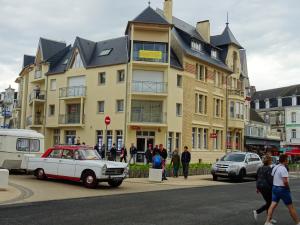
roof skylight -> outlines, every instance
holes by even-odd
[[[110,54],[113,49],[111,48],[109,49],[105,49],[100,52],[99,56],[106,56]]]

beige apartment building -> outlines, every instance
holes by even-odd
[[[137,146],[139,152],[143,153],[149,145],[163,144],[170,152],[177,148],[181,151],[185,145],[191,150],[193,161],[213,162],[224,154],[226,150],[243,149],[244,121],[247,110],[244,106],[245,102],[244,84],[242,70],[241,46],[233,35],[227,24],[225,29],[221,35],[211,36],[209,21],[203,21],[194,26],[172,16],[172,0],[164,0],[164,10],[148,7],[134,19],[128,22],[124,36],[113,39],[96,42],[77,37],[73,45],[46,39],[40,38],[35,56],[24,56],[23,68],[18,77],[20,102],[20,128],[33,129],[45,134],[46,148],[58,144],[74,144],[78,141],[91,145],[107,144],[109,149],[114,142],[119,150],[123,144],[128,148],[132,142]],[[104,121],[106,116],[110,116],[111,124],[106,128]],[[143,161],[142,153],[138,155],[138,161]]]

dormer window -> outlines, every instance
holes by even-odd
[[[196,41],[192,40],[191,43],[191,48],[196,51],[201,52],[202,50],[202,44]]]
[[[113,49],[111,48],[109,49],[105,49],[100,52],[99,56],[106,56],[110,54]]]
[[[211,57],[217,59],[218,58],[218,54],[217,50],[213,49],[211,51]]]
[[[68,63],[68,59],[65,59],[62,64],[65,65]]]

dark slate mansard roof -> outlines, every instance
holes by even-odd
[[[222,56],[222,50],[206,42],[201,35],[197,32],[195,27],[175,17],[173,17],[173,22],[174,28],[173,26],[172,32],[176,40],[177,40],[181,47],[185,52],[187,54],[200,59],[208,63],[219,67],[225,70],[230,71],[232,70],[224,63]],[[191,48],[190,43],[191,39],[195,39],[203,43],[204,48],[203,52],[199,52],[192,49]],[[210,50],[212,49],[216,49],[219,51],[220,55],[220,59],[215,59],[211,57],[211,53]],[[164,12],[160,9],[156,9],[157,12],[162,16],[164,16]]]
[[[55,41],[43,38],[40,38],[39,42],[39,46],[41,49],[42,58],[45,62],[46,61],[57,53],[66,48],[66,43]]]
[[[23,60],[23,64],[22,68],[24,68],[32,64],[34,64],[35,58],[35,56],[25,55],[24,54]]]
[[[230,29],[228,24],[227,24],[222,34],[221,35],[211,36],[211,43],[215,46],[222,46],[232,44],[236,45],[238,48],[243,49],[243,48],[239,42],[237,40]]]
[[[131,21],[130,22],[146,23],[157,24],[170,25],[168,21],[162,16],[157,12],[149,6],[150,7],[148,7],[134,19]]]
[[[275,98],[282,97],[290,97],[294,95],[300,95],[300,84],[296,84],[298,85],[295,85],[284,87],[273,89],[271,89],[260,91],[255,92],[252,98],[254,100],[262,100]]]
[[[83,63],[86,68],[101,67],[111,65],[122,64],[128,62],[128,51],[127,46],[128,40],[127,36],[122,37],[98,42],[91,41],[81,38],[77,37],[74,43],[73,47],[69,46],[64,49],[56,55],[52,57],[52,58],[48,60],[51,64],[48,74],[54,74],[61,73],[65,72],[71,63],[71,58],[76,48],[78,48]],[[101,50],[112,49],[109,55],[103,56],[99,56]],[[66,65],[63,63],[67,61]]]

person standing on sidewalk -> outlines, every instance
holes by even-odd
[[[178,172],[180,164],[180,157],[178,151],[178,149],[175,149],[172,155],[171,164],[169,165],[173,167],[173,177],[178,177]]]
[[[300,221],[295,208],[292,202],[291,194],[290,192],[289,181],[288,177],[289,177],[286,167],[288,163],[287,155],[280,155],[279,160],[279,165],[275,166],[272,171],[273,180],[272,197],[272,202],[270,207],[268,211],[267,219],[265,223],[265,225],[272,225],[271,220],[274,211],[278,204],[281,199],[287,207],[289,211],[290,215],[296,224],[296,225],[300,225]]]
[[[189,151],[188,152],[188,148],[189,147],[185,146],[181,156],[181,161],[183,169],[183,174],[185,179],[187,179],[189,170],[189,164],[191,159],[191,155]]]
[[[163,176],[163,180],[167,180],[166,169],[166,160],[168,155],[167,151],[163,146],[163,144],[161,144],[159,145],[160,153],[160,154],[163,160],[162,161]]]
[[[130,165],[132,158],[135,165],[136,162],[136,159],[137,149],[134,145],[134,143],[132,143],[130,149],[130,158],[129,163]]]
[[[272,201],[272,194],[273,178],[271,174],[272,172],[272,166],[271,168],[272,162],[272,157],[268,154],[264,156],[263,161],[264,165],[258,169],[257,174],[257,178],[256,185],[257,193],[261,193],[261,194],[264,199],[266,203],[261,207],[258,209],[253,211],[253,213],[255,221],[257,221],[257,216],[264,211],[268,211]],[[273,219],[272,218],[271,223],[275,223],[277,222]]]
[[[112,161],[116,161],[117,154],[117,150],[115,144],[113,144],[113,146],[110,150],[110,156],[112,160]]]
[[[121,147],[120,161],[121,162],[124,160],[125,163],[127,163],[127,150],[124,144],[122,148]]]

